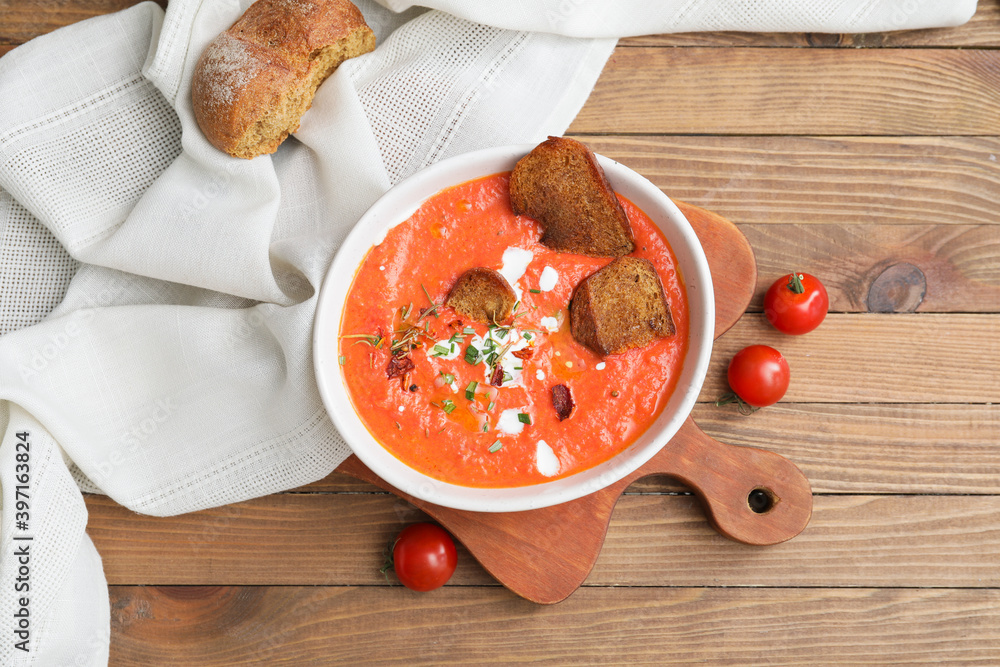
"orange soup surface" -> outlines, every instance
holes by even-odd
[[[541,229],[534,220],[512,213],[508,192],[509,172],[470,181],[445,190],[426,201],[410,218],[390,230],[369,252],[358,271],[346,302],[340,341],[340,361],[355,409],[376,440],[407,465],[439,480],[472,487],[509,487],[535,484],[570,475],[608,460],[634,442],[655,420],[674,390],[688,345],[688,302],[672,251],[656,225],[628,200],[619,196],[635,234],[635,256],[646,258],[655,265],[669,302],[677,333],[646,346],[603,358],[575,341],[570,334],[569,303],[576,284],[612,260],[553,251],[540,243]],[[520,296],[513,321],[496,326],[464,321],[453,309],[442,305],[460,273],[477,266],[497,269]],[[556,384],[568,387],[575,408],[569,417],[561,421],[553,404],[552,389]]]

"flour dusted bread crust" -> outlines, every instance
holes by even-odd
[[[233,156],[248,159],[275,151],[288,135],[298,129],[301,117],[310,107],[317,88],[343,61],[375,49],[375,38],[359,10],[348,0],[257,0],[232,27],[217,37],[205,50],[196,66],[192,83],[192,101],[196,120],[210,143]]]
[[[540,241],[554,250],[585,255],[616,257],[631,253],[634,249],[633,235],[629,221],[593,152],[583,143],[565,137],[549,137],[516,164],[510,179],[510,201],[515,214],[529,216],[538,222],[544,230]]]

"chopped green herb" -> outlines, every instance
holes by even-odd
[[[433,350],[433,356],[442,356],[446,355],[450,353],[450,348],[446,347],[439,344],[435,344]]]
[[[502,443],[500,440],[496,440],[489,448],[488,452],[494,453],[498,451],[502,448]]]
[[[455,375],[441,371],[439,374],[442,378],[445,384],[450,385],[455,382]]]
[[[465,389],[465,396],[469,401],[473,400],[475,396],[475,392],[478,385],[478,381],[471,381]]]
[[[482,432],[488,432],[489,428],[488,420],[483,424],[482,428]]]
[[[488,405],[488,411],[490,411],[494,409],[496,404],[495,401],[490,401],[490,402]]]
[[[475,335],[475,329],[469,326],[466,326],[463,330],[462,334],[467,335]]]
[[[504,369],[502,378],[501,383],[506,383],[512,381],[513,379],[512,375],[505,370]]]
[[[541,290],[539,289],[530,289],[529,292],[532,293],[537,294],[541,293]]]
[[[523,367],[521,366],[516,366],[512,369],[519,371],[523,371]]]
[[[379,335],[363,334],[349,334],[347,335],[342,335],[341,338],[354,338],[361,339],[356,342],[359,343],[364,343],[376,348],[380,348],[383,341],[383,336]]]
[[[411,303],[401,309],[401,320],[405,322],[407,320],[410,313],[412,309],[412,303]]]
[[[454,334],[449,338],[449,342],[450,346],[454,349],[454,345],[463,341],[465,336],[460,332]]]
[[[519,422],[521,423],[530,425],[532,423],[530,415],[523,413],[518,413],[517,417]]]
[[[472,365],[478,364],[482,359],[482,351],[475,347],[474,345],[470,344],[466,350],[464,358],[466,362]]]
[[[346,356],[344,355],[340,355],[338,359],[339,363],[339,365],[343,366],[346,362]]]
[[[529,340],[530,341],[534,335],[530,332],[523,332],[522,336],[525,340]]]
[[[438,313],[435,311],[440,304],[435,303],[431,297],[425,286],[421,283],[421,288],[428,300],[432,305],[430,309],[423,314],[425,315],[432,312],[436,318],[439,317]]]
[[[450,399],[445,399],[442,403],[440,407],[443,409],[446,414],[451,414],[457,407],[455,403]]]

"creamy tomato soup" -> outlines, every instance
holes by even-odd
[[[570,334],[569,300],[577,283],[612,260],[555,252],[540,244],[541,229],[533,220],[512,213],[508,191],[509,172],[481,178],[445,190],[425,202],[413,216],[393,228],[368,254],[357,273],[346,302],[340,341],[340,360],[355,409],[373,436],[389,451],[412,468],[446,482],[473,487],[510,487],[540,483],[595,466],[628,447],[656,419],[675,387],[688,344],[687,300],[671,249],[654,223],[629,201],[619,196],[633,228],[637,256],[650,260],[657,269],[669,302],[677,333],[641,348],[603,358],[575,341]],[[512,322],[487,325],[464,320],[443,303],[459,274],[476,266],[498,269],[520,298]],[[565,384],[575,406],[570,416],[562,420],[553,404],[552,387]]]

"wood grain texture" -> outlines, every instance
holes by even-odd
[[[18,45],[38,36],[79,21],[125,9],[140,3],[143,0],[97,0],[49,2],[45,0],[28,0],[24,1],[0,0],[0,45]],[[161,7],[166,8],[166,0],[155,0]]]
[[[811,524],[796,539],[770,547],[752,547],[723,538],[707,524],[699,503],[692,495],[623,495],[614,511],[601,554],[585,585],[642,586],[884,586],[1000,588],[1000,496],[848,495],[816,496]],[[326,586],[387,584],[380,571],[385,543],[406,524],[427,518],[393,496],[372,494],[283,494],[177,517],[158,518],[135,515],[103,497],[88,496],[88,531],[102,557],[108,582],[114,585],[312,585]],[[498,585],[462,548],[458,570],[448,585],[481,586]],[[535,536],[542,549],[552,545],[573,549],[568,526],[556,526]]]
[[[691,415],[707,433],[727,443],[765,448],[791,459],[803,470],[816,493],[894,494],[1000,494],[1000,405],[932,404],[907,405],[851,404],[791,404],[783,402],[747,417],[711,404],[697,406]],[[665,480],[650,481],[648,486],[634,485],[632,492],[678,489],[665,485]]]
[[[795,404],[783,402],[749,416],[710,404],[698,404],[692,412],[695,422],[713,438],[730,444],[757,447],[777,453],[795,462],[808,477],[815,493],[889,494],[969,494],[1000,495],[1000,406],[953,404]],[[323,479],[293,491],[297,493],[383,493],[377,487],[336,471]],[[633,483],[625,493],[683,492],[685,487],[670,478],[659,476]]]
[[[761,313],[747,315],[725,335],[716,341],[707,377],[699,401],[714,401],[729,390],[725,371],[736,352],[752,343],[769,345],[781,351],[788,361],[791,371],[791,383],[783,400],[788,402],[829,403],[999,403],[1000,397],[1000,315],[995,314],[938,314],[916,313],[870,314],[840,314],[830,313],[818,329],[802,336],[787,336],[772,328]]]
[[[1000,224],[1000,137],[957,137],[673,136],[576,136],[597,152],[626,164],[656,184],[669,196],[709,209],[738,224],[802,224],[879,225],[948,224],[973,225]]]
[[[830,297],[831,310],[837,312],[864,312],[870,308],[870,295],[882,284],[888,289],[899,280],[894,270],[906,266],[924,280],[925,290],[920,298],[907,305],[901,300],[892,303],[900,310],[908,313],[911,306],[918,312],[953,313],[994,313],[1000,301],[1000,225],[780,225],[742,225],[741,229],[756,249],[759,274],[758,288],[750,307],[750,311],[763,312],[763,294],[771,283],[789,272],[792,266],[821,277]]]
[[[489,513],[455,510],[412,497],[380,479],[356,457],[352,456],[336,469],[369,481],[414,505],[447,529],[496,580],[518,595],[539,604],[554,604],[571,595],[587,578],[600,553],[606,531],[620,495],[633,480],[664,473],[676,478],[695,493],[711,526],[722,536],[748,545],[765,546],[787,541],[800,533],[810,521],[813,499],[809,482],[792,462],[772,452],[751,447],[736,447],[711,439],[688,417],[667,444],[638,469],[586,496],[563,503],[528,511]],[[572,541],[573,549],[564,549],[565,541]]]
[[[166,588],[112,587],[112,665],[353,664],[459,665],[534,664],[709,664],[854,665],[865,664],[991,664],[1000,656],[1000,592],[979,590],[797,589],[588,588],[558,606],[536,607],[501,589],[448,588],[423,596],[398,588],[237,588]]]
[[[574,133],[762,134],[865,135],[993,135],[1000,119],[1000,52],[988,50],[936,50],[931,53],[918,49],[841,50],[821,49],[724,49],[706,48],[664,49],[651,47],[619,49],[613,53],[589,99],[569,129]]]

